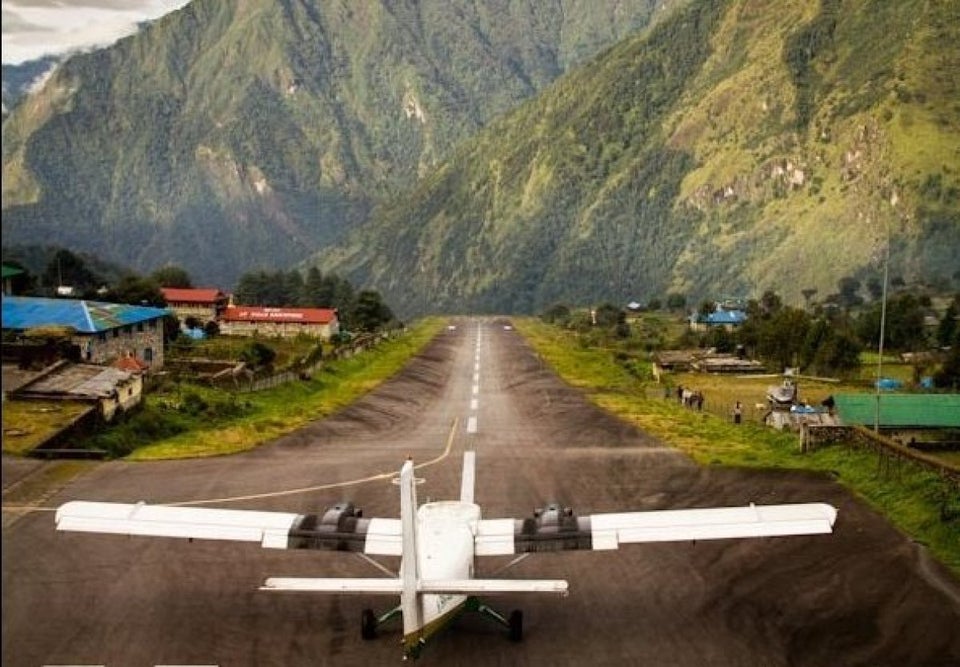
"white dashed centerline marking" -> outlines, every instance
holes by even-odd
[[[466,429],[468,433],[477,433],[477,419],[475,416],[471,416],[468,420]]]
[[[470,408],[472,411],[476,411],[478,409],[479,403],[478,399],[474,398],[475,399],[471,399]]]

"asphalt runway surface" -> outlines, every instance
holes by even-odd
[[[309,513],[349,498],[363,508],[365,516],[399,517],[397,488],[386,478],[358,481],[397,470],[409,455],[418,463],[420,501],[458,498],[463,449],[477,450],[477,499],[485,518],[524,517],[554,499],[579,513],[821,501],[839,507],[834,535],[625,546],[612,552],[565,552],[533,555],[500,574],[510,557],[478,558],[477,575],[568,579],[570,595],[500,595],[489,602],[504,613],[518,607],[524,611],[524,641],[510,643],[504,629],[477,615],[464,614],[427,646],[419,662],[426,665],[814,665],[960,665],[960,582],[892,526],[827,477],[787,471],[760,472],[701,467],[647,435],[597,409],[548,370],[515,331],[505,329],[501,320],[463,320],[437,337],[404,371],[349,408],[247,454],[211,459],[149,463],[111,462],[97,465],[44,503],[49,509],[71,499],[161,503],[215,501],[205,506]],[[269,576],[380,576],[379,570],[353,553],[265,550],[248,543],[208,542],[56,532],[51,511],[15,514],[4,510],[2,652],[4,667],[55,665],[151,666],[156,665],[284,666],[393,664],[401,660],[399,625],[382,628],[376,641],[361,640],[360,619],[364,607],[384,611],[397,603],[391,597],[262,592],[257,588]],[[5,488],[16,475],[35,474],[36,463],[4,459]],[[395,572],[399,558],[380,561]]]

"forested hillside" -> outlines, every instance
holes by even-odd
[[[400,196],[451,153],[453,146],[596,52],[645,26],[654,11],[672,5],[674,0],[507,2],[499,0],[424,0],[420,2],[308,0],[197,0],[108,49],[73,57],[57,69],[42,91],[22,101],[3,122],[3,243],[56,243],[148,271],[171,262],[186,267],[197,280],[229,286],[246,270],[288,268],[364,221],[374,204]]]
[[[960,4],[946,0],[905,0],[893,3],[864,0],[731,0],[692,3],[660,22],[650,34],[626,40],[493,124],[467,143],[408,196],[376,211],[367,225],[339,247],[317,256],[318,265],[379,289],[404,312],[535,311],[553,302],[642,301],[676,291],[694,299],[736,294],[750,296],[772,288],[794,303],[805,293],[823,299],[848,275],[865,281],[880,274],[889,238],[891,277],[910,283],[960,284]]]

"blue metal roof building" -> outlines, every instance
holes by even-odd
[[[2,301],[2,329],[22,330],[46,326],[70,326],[79,333],[93,334],[164,317],[169,311],[160,308],[82,300],[29,297],[5,296]]]
[[[80,348],[81,359],[87,363],[110,364],[126,358],[136,359],[155,371],[163,366],[164,347],[162,319],[170,312],[166,309],[151,307],[72,299],[4,296],[2,300],[2,330],[20,332],[41,327],[69,327],[73,332],[70,339]]]
[[[732,328],[742,325],[748,317],[744,311],[736,309],[725,309],[719,306],[715,310],[715,311],[705,315],[696,312],[691,315],[690,320],[690,324],[692,328],[704,328],[720,326]]]

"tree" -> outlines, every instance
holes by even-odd
[[[54,255],[46,267],[42,275],[43,284],[48,287],[71,286],[77,294],[85,296],[93,296],[98,288],[105,284],[103,278],[88,268],[82,258],[66,249],[60,249]]]
[[[273,363],[276,357],[276,351],[272,348],[259,341],[252,341],[242,350],[239,356],[239,358],[253,368],[266,367]]]
[[[794,366],[799,362],[811,323],[808,315],[802,310],[790,307],[784,307],[760,324],[757,341],[757,353],[762,359],[775,363],[781,368]]]
[[[169,344],[176,341],[180,334],[180,321],[174,314],[168,314],[162,319],[164,336],[164,341]]]
[[[707,335],[706,340],[709,346],[715,348],[716,352],[727,353],[733,352],[736,348],[736,336],[725,327],[721,326],[716,326],[711,328]]]
[[[363,290],[358,295],[352,321],[354,326],[361,331],[372,332],[381,328],[393,319],[393,314],[389,307],[384,304],[378,291],[371,290]]]
[[[960,389],[960,345],[953,345],[940,370],[934,374],[933,379],[935,386],[942,388],[949,388],[955,390]]]
[[[685,308],[686,304],[686,298],[684,295],[676,293],[671,293],[667,295],[666,301],[666,305],[669,310],[681,310]]]
[[[884,328],[884,347],[900,350],[910,350],[925,345],[924,311],[917,297],[909,293],[902,293],[888,300]],[[873,347],[878,346],[882,309],[882,304],[875,304],[860,316],[857,322],[857,331],[861,339],[868,342]]]
[[[304,283],[304,302],[307,307],[329,307],[330,301],[324,292],[324,287],[323,276],[318,267],[312,266],[308,270]]]
[[[960,294],[948,306],[938,326],[936,336],[938,345],[944,347],[958,344],[958,332],[960,332],[960,323],[958,323],[958,315],[960,315]]]
[[[183,268],[173,265],[167,265],[155,271],[150,277],[160,286],[166,288],[193,288],[190,276]]]
[[[801,356],[802,366],[817,374],[826,375],[843,375],[851,373],[859,368],[862,345],[859,339],[847,326],[840,326],[824,317],[814,322],[810,328],[805,339]]]
[[[551,306],[545,311],[541,317],[542,320],[550,324],[564,326],[569,322],[571,315],[570,307],[560,303],[558,303]]]
[[[157,283],[151,278],[146,278],[133,274],[127,274],[117,284],[106,292],[104,296],[104,300],[115,303],[122,303],[163,308],[167,305],[166,301]]]
[[[847,309],[863,304],[863,300],[858,293],[861,287],[860,281],[852,277],[844,277],[838,283],[839,293],[838,304]]]
[[[596,308],[596,323],[598,327],[611,328],[622,322],[625,322],[626,316],[625,312],[616,306],[610,303],[604,303]]]

